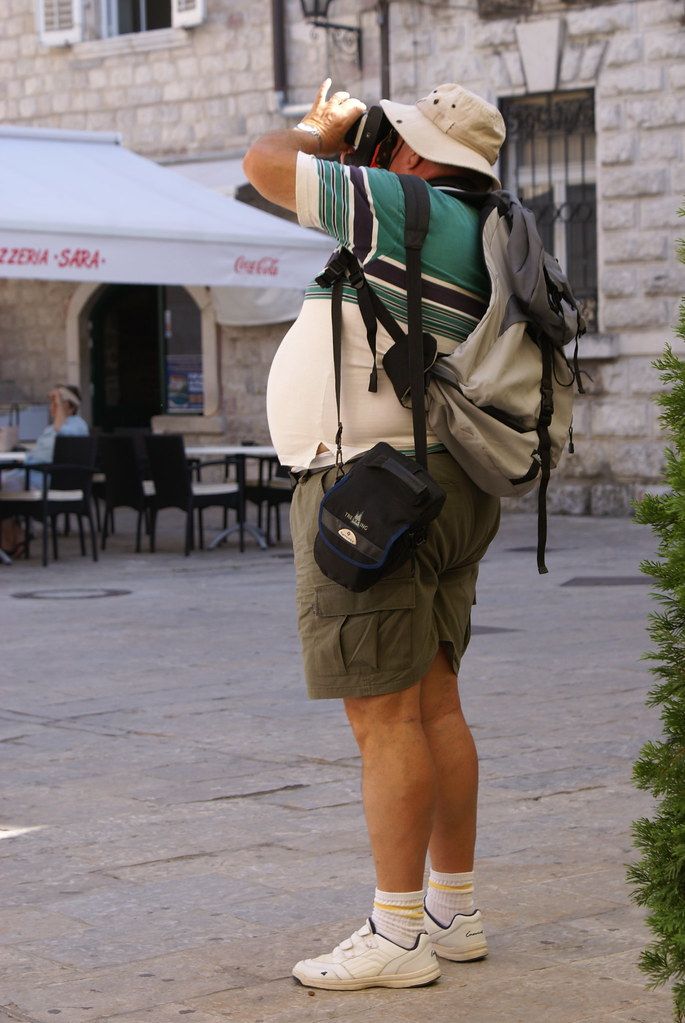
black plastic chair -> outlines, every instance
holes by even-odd
[[[183,437],[177,434],[147,436],[146,442],[152,480],[155,492],[150,504],[151,513],[150,532],[150,550],[155,551],[156,522],[158,513],[162,508],[174,507],[186,512],[185,551],[186,557],[194,547],[194,510],[198,511],[200,547],[204,548],[203,510],[208,507],[217,507],[239,509],[239,488],[237,482],[207,483],[193,481],[191,469],[186,458]]]
[[[258,513],[258,528],[263,529],[263,511],[266,510],[266,538],[268,544],[272,544],[271,529],[272,511],[275,517],[277,542],[281,540],[282,534],[280,510],[282,505],[292,503],[292,485],[288,468],[278,463],[277,459],[271,458],[261,458],[259,464],[259,476],[257,481],[247,483],[245,489],[245,499],[257,505]]]
[[[141,445],[137,445],[133,435],[121,435],[103,435],[99,441],[99,451],[105,479],[104,486],[105,510],[101,533],[101,547],[104,551],[113,519],[113,513],[116,508],[129,507],[137,512],[136,537],[136,553],[141,551],[141,530],[143,518],[147,516],[153,499],[154,487],[151,481],[143,479],[144,464],[140,456]]]
[[[92,496],[96,522],[97,532],[101,531],[101,521],[100,502],[104,503],[105,495],[105,484],[104,471],[102,465],[102,461],[100,441],[103,436],[99,428],[93,428],[90,435],[96,438],[96,445],[95,470],[92,480]],[[69,531],[68,515],[65,518],[65,535],[68,535]]]
[[[200,458],[189,458],[188,461],[194,477],[197,482],[202,482],[202,474],[204,470],[217,466],[223,468],[223,482],[236,481],[237,476],[236,469],[237,461],[234,456],[224,456],[220,458],[206,461]],[[225,506],[223,514],[223,524],[222,528],[226,530],[228,523],[228,507]]]
[[[152,432],[150,427],[115,427],[112,434],[117,437],[128,437],[132,439],[139,464],[140,471],[143,479],[150,479],[149,467],[146,443],[146,438],[150,436]]]
[[[83,519],[88,521],[91,536],[93,561],[98,561],[96,534],[92,506],[92,482],[96,453],[96,439],[92,437],[59,436],[55,438],[53,463],[27,466],[27,479],[29,472],[40,472],[43,478],[42,487],[15,492],[0,492],[0,518],[15,516],[25,518],[26,545],[25,556],[29,558],[30,520],[35,519],[43,523],[42,551],[42,565],[48,566],[48,531],[52,533],[53,559],[58,560],[57,515],[77,515],[81,553],[85,556],[86,548]]]
[[[145,437],[151,434],[151,427],[117,427],[104,436],[128,437],[133,440],[136,457],[138,461],[141,475],[143,480],[148,480],[150,475],[145,442]],[[105,485],[104,470],[102,474],[101,495],[98,491],[98,474],[94,479],[94,496],[101,496],[104,502]],[[115,533],[115,522],[114,509],[111,509],[108,530],[108,535]],[[102,530],[99,514],[99,508],[96,500],[96,511],[98,531]],[[101,459],[99,453],[96,463],[96,467],[101,469]]]

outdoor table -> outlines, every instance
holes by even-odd
[[[277,454],[273,447],[265,445],[204,445],[185,447],[186,455],[189,459],[216,458],[230,457],[236,459],[236,470],[239,498],[238,523],[218,533],[209,545],[209,549],[214,549],[230,535],[237,531],[240,538],[240,550],[244,551],[244,532],[246,531],[255,539],[262,550],[268,549],[266,537],[262,530],[245,521],[245,492],[246,486],[245,465],[247,458],[264,459],[277,459]]]
[[[0,489],[2,484],[1,472],[3,469],[18,468],[23,467],[26,457],[26,451],[11,451],[7,452],[0,452]],[[12,560],[8,554],[0,547],[0,564],[8,565],[12,564]]]

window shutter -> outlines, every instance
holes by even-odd
[[[206,0],[172,0],[172,25],[175,27],[192,27],[200,24],[205,20],[206,14]]]
[[[82,0],[37,0],[38,6],[38,24],[40,39],[46,46],[60,46],[71,45],[82,40]]]

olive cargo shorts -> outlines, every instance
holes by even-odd
[[[291,530],[295,558],[298,623],[309,697],[315,699],[368,696],[395,692],[417,683],[430,667],[440,643],[450,643],[456,672],[469,640],[471,607],[474,601],[479,562],[499,527],[499,499],[483,493],[447,452],[429,454],[428,469],[447,494],[441,514],[430,524],[427,540],[402,567],[361,594],[348,591],[322,574],[312,556],[321,494],[335,483],[336,467],[312,475],[296,484],[291,507]]]

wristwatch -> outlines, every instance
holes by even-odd
[[[317,138],[320,147],[322,139],[321,132],[316,126],[304,122],[300,122],[295,126],[295,130],[298,130],[314,136]]]

